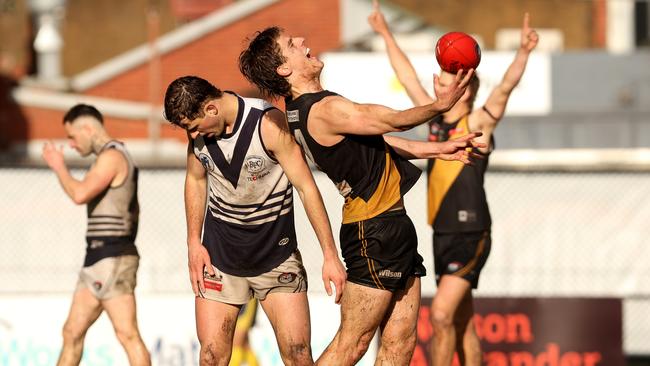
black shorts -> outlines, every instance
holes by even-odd
[[[434,263],[436,279],[438,283],[443,275],[451,275],[458,276],[465,279],[471,283],[472,288],[477,288],[480,273],[488,258],[491,247],[491,238],[490,231],[484,231],[480,232],[454,233],[433,234]]]
[[[348,281],[365,286],[392,291],[404,289],[407,281],[412,276],[421,277],[427,274],[422,259],[417,250],[417,237],[414,225],[403,209],[383,213],[373,218],[353,223],[343,224],[340,231],[340,241],[343,257],[346,264]]]

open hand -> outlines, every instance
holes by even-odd
[[[474,132],[456,139],[445,141],[442,148],[438,158],[442,160],[454,161],[460,161],[466,164],[471,164],[472,160],[470,159],[482,158],[482,155],[478,154],[473,151],[474,148],[486,148],[487,144],[474,141],[474,139],[482,135],[482,132]]]
[[[464,94],[474,73],[474,69],[470,69],[466,74],[463,69],[459,69],[452,82],[447,85],[442,85],[438,75],[434,75],[434,91],[437,98],[436,103],[439,103],[442,110],[444,112],[452,108],[455,104]]]

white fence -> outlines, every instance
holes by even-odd
[[[650,354],[650,275],[648,238],[650,233],[650,172],[515,172],[489,171],[486,178],[486,187],[493,218],[493,249],[481,278],[477,296],[616,296],[624,299],[624,346],[626,354]],[[73,205],[60,188],[54,174],[46,169],[22,169],[6,168],[0,170],[0,255],[0,304],[3,297],[46,295],[58,296],[71,294],[84,256],[85,207]],[[139,191],[142,212],[137,244],[142,258],[138,278],[138,293],[146,296],[191,295],[188,282],[183,201],[184,171],[176,169],[142,170]],[[407,211],[414,221],[429,274],[423,281],[423,294],[428,295],[435,293],[432,262],[431,230],[426,224],[425,174],[406,198]],[[296,194],[296,215],[299,243],[310,279],[310,293],[321,295],[324,291],[320,276],[320,250]],[[342,200],[324,174],[315,172],[337,239]],[[75,170],[74,175],[81,175],[84,171]]]

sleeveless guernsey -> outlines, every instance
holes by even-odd
[[[88,223],[86,235],[87,246],[84,267],[89,266],[104,258],[125,255],[138,255],[135,245],[135,240],[138,228],[139,210],[139,204],[137,195],[138,181],[138,170],[123,144],[117,141],[110,141],[102,149],[100,153],[109,149],[116,149],[124,155],[128,164],[128,174],[123,183],[117,187],[109,187],[91,200],[87,205],[87,211]]]
[[[386,143],[381,135],[347,135],[339,142],[332,146],[323,146],[316,142],[310,134],[307,127],[309,114],[312,105],[328,96],[338,95],[329,91],[320,92],[303,94],[294,100],[286,99],[287,117],[290,129],[310,160],[332,180],[345,200],[343,211],[343,224],[361,221],[374,217],[386,211],[398,202],[401,198],[416,182],[421,172],[418,168],[400,156]]]
[[[238,97],[238,114],[232,133],[214,137],[198,136],[193,142],[193,151],[206,170],[208,179],[208,199],[203,230],[203,245],[207,248],[212,262],[219,270],[232,275],[244,277],[256,276],[269,271],[284,262],[297,248],[293,210],[292,186],[279,164],[266,149],[262,140],[260,126],[264,113],[275,107],[263,100]]]
[[[466,165],[457,161],[447,161],[436,159],[430,159],[428,165],[428,221],[433,227],[434,233],[472,232],[489,230],[491,225],[491,219],[484,188],[484,176],[488,165],[489,153],[483,154],[476,148],[475,153],[482,154],[484,159],[476,159],[473,165]],[[442,142],[451,139],[463,136],[469,133],[468,116],[466,115],[458,121],[451,123],[444,123],[441,116],[435,118],[429,123],[430,131],[429,140]]]

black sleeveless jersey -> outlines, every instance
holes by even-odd
[[[328,96],[334,96],[338,94],[328,91],[304,94],[294,100],[286,99],[287,117],[291,131],[309,159],[332,180],[345,200],[343,211],[343,224],[369,219],[386,211],[399,201],[404,194],[415,184],[421,172],[418,168],[400,156],[386,143],[381,135],[347,135],[337,144],[330,146],[322,146],[312,138],[307,128],[309,113],[311,106]]]
[[[484,188],[484,176],[488,165],[489,153],[483,154],[476,148],[475,153],[482,154],[484,159],[476,159],[473,165],[466,165],[457,161],[447,161],[436,159],[430,159],[428,165],[428,221],[433,227],[435,233],[467,232],[489,230],[491,226],[491,219]],[[451,124],[444,123],[441,116],[433,119],[429,124],[430,129],[429,140],[442,142],[469,134],[468,115]]]

